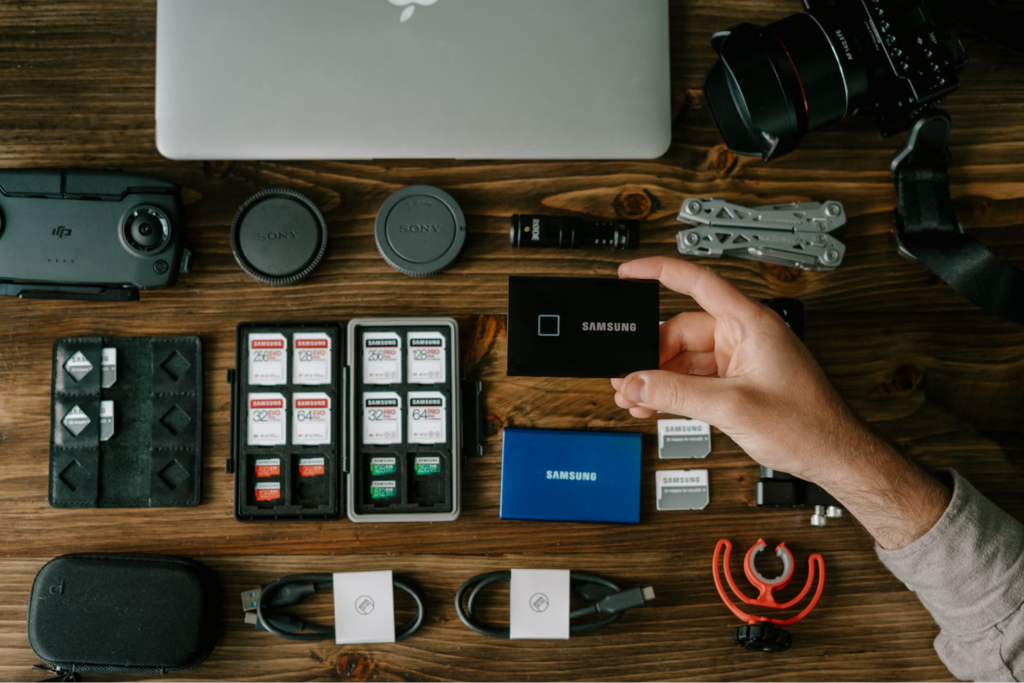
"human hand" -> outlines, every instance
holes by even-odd
[[[681,314],[661,326],[660,370],[637,372],[613,382],[616,403],[637,418],[649,418],[658,411],[699,419],[720,428],[759,464],[818,484],[838,499],[864,526],[884,549],[902,549],[931,529],[949,505],[951,491],[867,427],[841,399],[805,346],[774,311],[756,302],[710,270],[686,261],[651,257],[621,265],[618,273],[621,278],[659,280],[665,287],[692,297],[705,311]]]
[[[647,418],[659,411],[699,419],[718,427],[760,464],[825,485],[836,465],[832,459],[837,443],[874,437],[837,393],[805,346],[774,311],[756,302],[709,269],[690,262],[666,258],[649,258],[623,264],[619,269],[620,278],[660,280],[667,288],[691,296],[705,311],[681,313],[661,326],[660,370],[636,372],[623,379],[612,379],[616,403],[637,418]]]

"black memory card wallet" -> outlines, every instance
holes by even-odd
[[[183,671],[199,665],[211,654],[220,631],[220,590],[214,573],[200,562],[188,558],[153,555],[95,553],[66,555],[53,559],[38,572],[31,589],[27,621],[29,642],[34,653],[57,673],[66,677],[84,673],[137,674],[163,674]]]
[[[54,508],[129,507],[177,507],[198,505],[200,498],[202,398],[202,352],[199,337],[108,338],[82,337],[56,339],[53,350],[49,502]]]

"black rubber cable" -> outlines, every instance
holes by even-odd
[[[272,603],[274,595],[285,587],[301,583],[312,584],[317,592],[334,589],[333,574],[323,573],[309,573],[292,575],[278,579],[263,588],[259,597],[256,601],[256,615],[261,626],[271,634],[285,639],[310,642],[335,639],[335,627],[315,624],[303,623],[304,631],[310,632],[289,632],[280,629],[271,622],[280,612],[264,603]],[[422,626],[425,616],[424,596],[421,588],[413,579],[393,574],[393,586],[407,593],[415,600],[417,610],[414,617],[396,629],[396,642],[413,635]]]
[[[570,612],[570,622],[595,614],[612,612],[604,618],[570,625],[570,634],[577,635],[603,628],[620,619],[627,610],[642,605],[653,597],[653,589],[622,589],[612,581],[601,576],[585,572],[571,571],[570,581],[577,593],[592,603],[587,606]],[[460,620],[470,629],[482,635],[493,638],[510,639],[510,627],[500,627],[486,624],[475,616],[476,599],[486,588],[496,583],[511,580],[511,571],[496,571],[475,576],[460,587],[455,598],[455,606]]]

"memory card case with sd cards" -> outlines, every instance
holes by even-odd
[[[167,674],[191,669],[202,663],[213,651],[220,631],[220,588],[215,574],[201,562],[184,557],[115,553],[68,554],[51,560],[37,573],[31,589],[27,613],[28,640],[33,652],[59,675],[52,680],[79,680],[78,674]]]
[[[174,507],[197,506],[200,501],[202,422],[202,349],[199,337],[105,338],[58,338],[53,347],[49,502],[54,508],[130,507]],[[116,365],[112,369],[103,367],[103,350],[116,349]],[[101,415],[103,407],[113,410]]]
[[[235,482],[235,517],[240,521],[336,520],[346,514],[353,522],[440,522],[457,520],[461,509],[461,476],[469,457],[480,454],[481,383],[462,381],[458,324],[451,318],[352,319],[345,328],[341,323],[242,323],[236,330],[236,367],[227,374],[232,387],[231,456],[225,465]],[[433,431],[432,443],[413,443],[409,437],[410,403],[429,403],[445,423]],[[410,376],[410,340],[430,339],[444,354],[435,354],[437,376]],[[331,424],[318,430],[320,443],[308,442],[310,411],[304,405],[328,406]],[[385,405],[390,427],[365,439],[364,427],[383,410]],[[303,348],[310,339],[317,340],[330,357],[308,355]],[[370,368],[364,360],[387,357],[388,363]],[[381,348],[392,348],[391,354],[378,353]]]

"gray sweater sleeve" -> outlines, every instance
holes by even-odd
[[[950,505],[934,528],[908,547],[895,551],[875,548],[884,565],[914,592],[942,629],[935,641],[936,652],[953,674],[963,680],[1002,681],[1024,681],[1024,526],[996,506],[954,471],[945,471],[953,481],[954,491]]]

